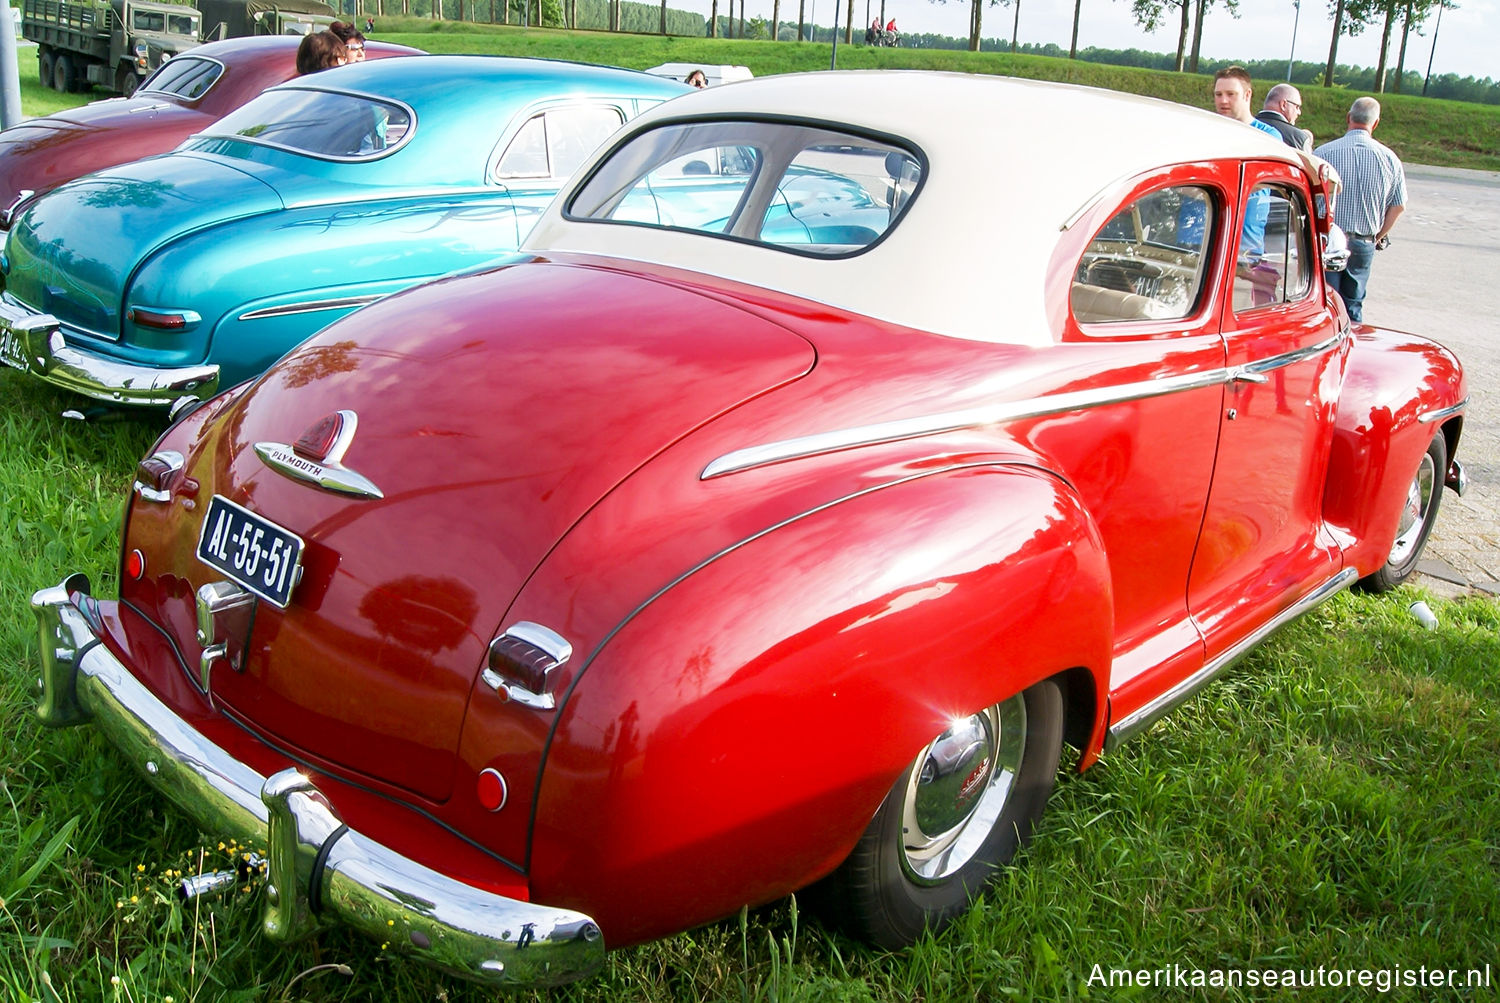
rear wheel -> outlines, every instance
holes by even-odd
[[[1377,593],[1391,590],[1403,583],[1415,570],[1437,517],[1447,463],[1445,438],[1440,433],[1435,436],[1421,459],[1409,485],[1396,536],[1384,566],[1357,583],[1365,591]]]
[[[1057,684],[1046,680],[979,713],[957,721],[920,752],[893,787],[847,861],[817,888],[813,897],[831,917],[851,933],[884,948],[895,949],[911,944],[927,929],[937,930],[962,913],[1029,837],[1052,789],[1059,764],[1063,729],[1063,701]]]
[[[51,88],[55,86],[54,74],[55,70],[55,58],[51,50],[41,50],[38,54],[38,62],[39,80],[44,87]]]
[[[68,55],[58,55],[55,60],[53,75],[53,86],[55,90],[65,93],[75,90],[76,86],[76,77],[73,60]]]

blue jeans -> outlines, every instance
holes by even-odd
[[[1325,278],[1328,284],[1338,292],[1344,301],[1352,322],[1362,322],[1362,308],[1375,253],[1374,241],[1366,239],[1348,236],[1350,255],[1346,268],[1340,272],[1325,272]]]

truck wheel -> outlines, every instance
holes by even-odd
[[[117,71],[115,83],[115,90],[124,97],[131,97],[135,92],[139,82],[139,78],[132,68],[127,65],[122,65]]]
[[[76,76],[72,59],[66,55],[58,55],[55,60],[53,76],[53,88],[60,92],[67,93],[76,89]]]
[[[55,59],[51,50],[38,52],[38,60],[39,80],[44,87],[53,88],[55,83],[54,76]]]

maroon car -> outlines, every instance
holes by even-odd
[[[293,77],[299,35],[238,38],[204,45],[171,60],[141,84],[134,96],[101,101],[21,123],[0,133],[0,229],[6,229],[23,201],[85,174],[172,150],[192,134],[250,100],[266,88]],[[422,50],[371,41],[367,47],[367,58],[415,54]]]

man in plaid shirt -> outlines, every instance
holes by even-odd
[[[1404,209],[1406,197],[1404,168],[1395,153],[1371,137],[1380,116],[1380,105],[1372,96],[1356,98],[1348,114],[1348,130],[1344,136],[1318,147],[1314,153],[1330,163],[1341,175],[1343,187],[1334,204],[1334,221],[1347,235],[1351,255],[1344,271],[1326,273],[1327,282],[1342,295],[1352,320],[1362,322],[1362,308],[1375,251],[1389,245],[1388,233]]]

